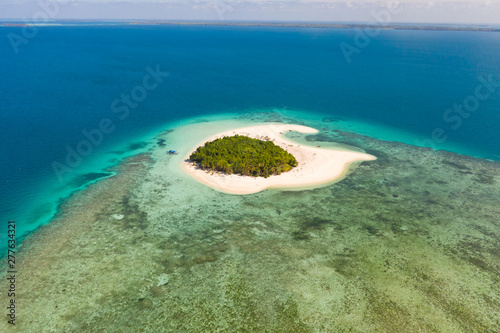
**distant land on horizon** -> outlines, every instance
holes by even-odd
[[[58,20],[41,24],[42,25],[60,24],[63,25],[71,22],[76,23],[83,23],[87,22],[98,23],[119,23],[133,25],[164,25],[209,26],[235,26],[250,27],[254,26],[259,27],[288,27],[311,28],[331,28],[335,29],[352,28],[382,29],[389,30],[426,30],[449,31],[477,31],[500,32],[500,26],[496,26],[485,24],[465,24],[411,23],[378,24],[370,23],[337,23],[315,22],[278,22],[256,21],[191,21],[187,20],[175,21],[147,20]],[[4,20],[0,26],[19,26],[38,25],[14,20]]]

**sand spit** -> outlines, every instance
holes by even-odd
[[[349,166],[353,164],[377,159],[371,155],[354,151],[319,148],[301,145],[286,139],[284,133],[291,131],[302,133],[311,134],[319,133],[316,129],[300,125],[284,124],[272,124],[247,127],[226,131],[212,136],[192,149],[185,157],[183,166],[186,171],[191,174],[199,181],[220,191],[233,194],[249,194],[259,192],[267,188],[314,187],[320,186],[340,180],[344,177]],[[259,139],[272,141],[277,145],[294,155],[300,165],[288,172],[266,178],[262,177],[253,177],[210,172],[201,169],[187,160],[192,152],[205,143],[220,138],[237,135],[237,134]]]

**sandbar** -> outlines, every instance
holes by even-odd
[[[316,134],[318,130],[306,126],[290,124],[267,124],[230,130],[216,134],[193,147],[184,159],[183,166],[184,170],[199,181],[221,192],[240,195],[256,193],[268,188],[282,188],[291,189],[320,187],[344,179],[349,166],[376,159],[376,157],[365,153],[353,151],[306,146],[289,140],[285,137],[286,132],[293,131],[308,134]],[[277,175],[273,175],[267,178],[236,175],[230,175],[222,173],[203,170],[188,160],[191,153],[206,142],[227,136],[233,136],[237,134],[264,140],[270,140],[293,155],[298,162],[298,166],[287,172]]]

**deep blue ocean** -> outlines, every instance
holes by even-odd
[[[349,119],[381,128],[380,137],[398,141],[397,134],[383,133],[388,127],[413,136],[424,146],[428,144],[434,130],[439,127],[446,136],[445,143],[434,142],[435,147],[492,159],[500,159],[500,85],[494,84],[495,89],[475,106],[473,97],[482,78],[500,82],[500,33],[384,30],[353,54],[349,64],[339,46],[345,43],[355,47],[355,30],[346,29],[237,27],[150,26],[112,25],[106,26],[39,27],[37,35],[20,45],[18,54],[14,52],[8,36],[23,34],[21,27],[0,27],[0,134],[0,221],[16,220],[22,235],[48,221],[63,198],[89,181],[105,175],[102,169],[124,156],[117,153],[115,161],[107,152],[122,149],[132,154],[144,137],[170,124],[190,117],[273,109],[286,109]],[[81,163],[58,179],[53,169],[53,161],[64,162],[68,146],[75,148],[85,137],[82,131],[96,129],[103,118],[111,119],[114,129]],[[155,88],[146,91],[147,97],[129,109],[129,115],[122,120],[114,102],[143,84],[148,67],[168,73]],[[461,114],[445,112],[466,100],[473,111]],[[6,228],[1,233],[1,246],[5,243]],[[445,121],[444,114],[461,118]],[[483,87],[480,91],[484,96],[488,90]]]

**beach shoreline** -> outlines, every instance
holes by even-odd
[[[296,143],[285,138],[285,133],[292,131],[307,134],[317,134],[318,130],[305,126],[289,124],[266,124],[229,130],[213,135],[191,149],[188,154],[184,156],[182,166],[185,171],[200,182],[221,192],[238,195],[253,194],[269,188],[304,189],[324,186],[343,179],[351,166],[367,161],[376,160],[375,156],[359,152],[345,150],[306,146]],[[295,156],[299,165],[290,171],[277,175],[273,175],[267,178],[236,175],[231,175],[203,170],[188,160],[189,156],[196,148],[216,139],[237,134],[259,139],[271,141]]]

